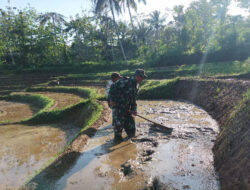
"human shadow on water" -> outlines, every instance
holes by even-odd
[[[86,167],[91,161],[99,156],[103,155],[108,154],[127,145],[119,146],[116,149],[116,145],[120,145],[119,144],[124,141],[116,141],[112,139],[105,142],[104,144],[98,145],[95,147],[82,153],[73,151],[65,154],[44,170],[39,174],[29,181],[25,188],[29,189],[44,190],[44,189],[49,190],[62,189],[66,187],[67,183],[67,179],[74,174]],[[97,132],[95,136],[100,136],[101,133],[103,137],[110,135],[110,130],[111,126],[107,126]],[[92,135],[95,131],[91,131]]]

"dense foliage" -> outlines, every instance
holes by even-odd
[[[132,17],[130,23],[120,21],[115,23],[115,15],[110,16],[105,12],[99,11],[112,8],[112,12],[118,12],[122,14],[122,6],[126,7],[130,12],[130,8],[136,8],[136,1],[121,0],[103,1],[107,4],[102,4],[97,0],[95,0],[96,6],[94,17],[84,14],[80,15],[78,14],[67,22],[64,16],[53,12],[41,14],[31,7],[19,10],[14,7],[7,7],[4,9],[0,9],[0,64],[9,65],[28,66],[62,64],[79,64],[91,61],[100,62],[121,62],[125,60],[137,59],[144,60],[149,64],[156,66],[163,65],[193,64],[201,61],[223,61],[242,60],[250,56],[250,17],[245,18],[241,16],[233,16],[226,14],[231,0],[203,0],[195,1],[186,9],[182,6],[177,6],[172,10],[173,20],[167,22],[167,17],[162,15],[169,15],[169,12],[162,13],[157,10],[148,15],[139,15]],[[243,2],[238,0],[239,6],[246,10],[250,7]],[[121,50],[125,50],[123,54]]]

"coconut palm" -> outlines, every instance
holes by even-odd
[[[158,41],[159,37],[159,31],[161,27],[162,27],[165,20],[165,17],[161,17],[160,13],[161,12],[156,10],[151,13],[150,14],[148,19],[146,19],[146,21],[150,26],[151,29],[154,33],[155,37],[155,41]]]
[[[58,13],[54,12],[48,12],[46,13],[41,15],[37,17],[37,20],[40,21],[41,26],[42,25],[44,25],[52,20],[53,30],[54,28],[54,56],[56,56],[56,50],[57,40],[56,29],[57,25],[63,24],[67,23],[66,22],[64,18],[66,18],[62,15]]]
[[[121,12],[120,0],[91,0],[94,2],[95,6],[95,13],[101,13],[106,11],[110,9],[112,14],[114,24],[118,41],[119,44],[125,61],[127,64],[127,59],[125,54],[123,46],[119,37],[118,27],[116,21],[114,13],[115,10],[117,14],[120,14]]]
[[[52,22],[54,30],[55,39],[54,39],[55,41],[55,45],[57,42],[56,29],[56,25],[59,24],[63,24],[61,23],[65,24],[66,22],[64,18],[65,18],[64,16],[58,13],[52,12],[48,12],[44,14],[39,16],[37,19],[39,20],[41,25],[45,25],[47,23],[52,20]]]
[[[129,14],[132,27],[133,35],[135,39],[137,48],[139,51],[139,47],[136,34],[135,33],[135,28],[133,22],[133,18],[131,12],[131,8],[135,10],[136,12],[137,10],[137,5],[135,0],[121,0],[123,4],[124,8],[127,7]],[[142,2],[145,4],[146,4],[146,0],[138,0],[139,3]]]
[[[151,12],[148,19],[146,20],[150,26],[155,32],[156,36],[156,40],[158,37],[159,30],[163,25],[164,20],[165,22],[165,17],[161,17],[160,15],[160,11],[155,10],[154,12],[153,10],[152,14]]]
[[[115,58],[113,44],[113,33],[112,31],[114,27],[112,19],[109,17],[108,16],[106,12],[106,14],[102,16],[101,15],[99,16],[101,27],[102,25],[105,30],[105,37],[107,40],[107,42],[105,44],[105,49],[106,49],[108,45],[108,41],[110,37],[111,46],[111,49],[113,61],[115,61]]]
[[[13,65],[15,65],[15,61],[12,50],[10,43],[10,39],[8,38],[10,38],[9,33],[10,35],[10,24],[11,26],[10,22],[11,18],[10,20],[10,9],[9,7],[8,12],[3,11],[5,10],[0,9],[1,16],[3,20],[1,20],[3,31],[3,38],[7,39],[7,43],[6,45],[9,52],[10,57]]]

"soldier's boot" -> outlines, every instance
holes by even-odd
[[[130,127],[132,128],[128,128],[126,131],[128,139],[135,137],[136,131],[134,127]]]
[[[114,125],[114,141],[119,142],[123,141],[122,134],[122,127],[120,125],[116,125],[115,127]]]
[[[123,133],[119,130],[116,130],[117,128],[114,130],[114,140],[115,142],[119,142],[123,141],[122,134]],[[119,128],[118,127],[118,129],[119,129]]]
[[[123,140],[122,136],[118,134],[115,134],[114,137],[114,141],[117,142],[122,142]]]
[[[127,134],[129,139],[135,137],[135,133],[129,133]]]

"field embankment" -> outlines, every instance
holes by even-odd
[[[1,141],[3,146],[0,150],[0,160],[3,164],[0,170],[5,174],[0,178],[1,184],[0,189],[6,187],[7,189],[19,187],[27,180],[28,176],[32,176],[40,171],[45,167],[51,164],[71,143],[79,134],[93,124],[99,117],[102,111],[102,106],[97,103],[93,98],[97,95],[94,89],[73,88],[63,87],[54,87],[56,88],[39,89],[43,93],[35,91],[38,89],[32,89],[34,92],[24,93],[13,93],[7,96],[1,96],[0,99],[9,104],[3,107],[0,112],[3,125],[1,128]],[[28,113],[19,113],[19,115],[14,115],[5,107],[16,106],[17,104],[24,108],[31,107]],[[72,101],[66,99],[74,97]],[[12,122],[10,115],[13,115],[13,120]],[[26,107],[18,102],[23,102]],[[6,122],[5,115],[9,118]],[[13,110],[13,112],[18,112],[18,110]],[[86,98],[83,101],[82,97]],[[54,107],[57,109],[50,109]],[[13,180],[17,178],[20,180]],[[36,110],[36,112],[31,111]]]
[[[250,82],[245,81],[225,80],[172,80],[168,83],[167,81],[152,81],[156,84],[147,85],[147,82],[140,92],[139,97],[146,98],[170,98],[187,100],[202,107],[219,123],[221,131],[215,143],[214,150],[213,148],[215,159],[215,166],[219,175],[222,189],[250,189],[249,177],[249,161],[250,153],[248,148],[249,146],[249,129],[250,123],[249,96]],[[148,92],[152,91],[150,97]]]

